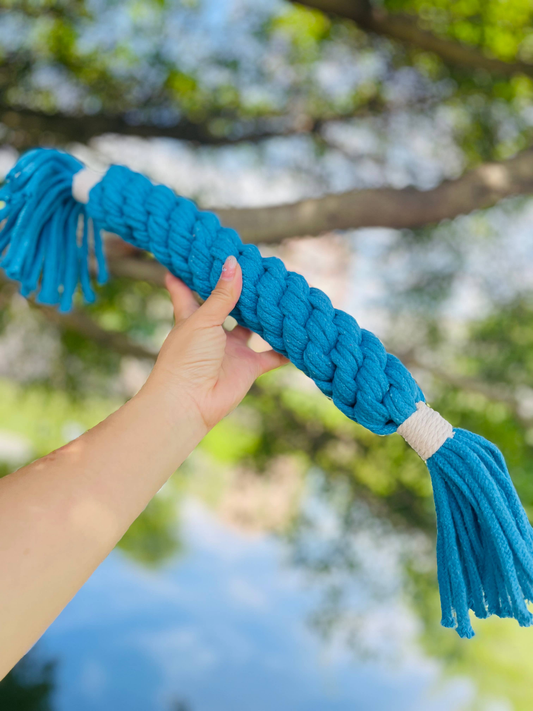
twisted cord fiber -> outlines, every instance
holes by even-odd
[[[377,434],[384,435],[394,432],[416,409],[416,404],[425,398],[409,372],[396,357],[388,353],[375,335],[359,326],[353,317],[333,307],[329,298],[321,290],[310,287],[301,275],[287,270],[281,260],[274,257],[263,258],[255,245],[243,244],[235,231],[222,226],[214,214],[201,211],[189,200],[177,196],[167,187],[154,185],[145,177],[120,166],[112,166],[101,181],[91,189],[87,212],[101,228],[117,233],[135,246],[153,253],[155,258],[204,298],[208,297],[217,283],[225,258],[234,254],[242,268],[243,278],[242,293],[233,315],[239,323],[259,334],[277,351],[286,356],[318,385],[345,415]]]

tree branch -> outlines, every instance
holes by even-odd
[[[159,125],[155,123],[134,123],[125,116],[100,113],[92,115],[82,114],[67,114],[60,112],[48,113],[22,107],[13,107],[0,104],[0,122],[10,130],[24,132],[27,136],[23,144],[38,144],[44,134],[52,135],[61,142],[73,141],[86,143],[96,136],[112,133],[143,138],[160,137],[187,141],[194,144],[214,146],[235,145],[245,142],[258,142],[269,138],[288,136],[303,133],[318,133],[326,123],[371,115],[383,110],[383,102],[378,98],[361,107],[345,113],[336,114],[330,113],[320,117],[271,115],[248,121],[236,116],[231,119],[238,128],[226,134],[213,133],[208,121],[203,123],[195,123],[183,117],[170,125]]]
[[[275,243],[291,237],[317,235],[334,230],[356,229],[366,227],[384,227],[396,229],[420,227],[491,206],[504,198],[516,195],[533,193],[533,148],[530,148],[505,161],[486,163],[467,172],[457,179],[447,180],[430,190],[422,190],[412,187],[402,189],[384,188],[356,190],[309,199],[294,203],[254,208],[214,209],[224,224],[236,229],[245,243]]]
[[[61,314],[54,307],[37,306],[48,320],[61,328],[73,330],[90,340],[121,355],[130,356],[141,359],[155,360],[157,352],[133,341],[126,335],[117,331],[103,329],[84,312],[76,309],[66,314]]]
[[[125,242],[114,234],[106,233],[105,245],[106,249],[106,259],[110,273],[116,277],[123,277],[138,281],[145,281],[159,287],[164,287],[165,268],[155,259],[148,257],[146,253]],[[93,260],[92,268],[95,272],[96,266]]]
[[[294,237],[313,236],[336,230],[357,229],[367,227],[383,227],[395,229],[416,228],[489,207],[508,196],[533,194],[533,148],[530,148],[505,161],[484,164],[453,180],[447,180],[431,190],[421,190],[411,187],[402,189],[382,188],[355,190],[287,204],[254,208],[213,209],[224,224],[237,230],[245,243],[272,244]],[[110,269],[113,275],[148,281],[159,286],[164,286],[164,268],[154,260],[143,257],[143,253],[114,235],[107,234],[106,249]]]
[[[352,20],[362,29],[437,54],[447,63],[463,69],[482,69],[494,74],[505,76],[524,74],[533,77],[533,65],[523,62],[508,62],[488,56],[478,49],[455,41],[439,37],[431,32],[421,28],[416,17],[403,13],[388,13],[381,8],[372,7],[366,0],[291,0],[291,2],[323,11],[324,13]]]
[[[43,134],[51,134],[63,141],[77,141],[86,143],[93,137],[109,133],[142,137],[163,137],[179,139],[201,144],[214,145],[243,141],[245,137],[233,138],[213,135],[205,124],[195,123],[181,117],[176,123],[168,126],[160,126],[156,124],[136,124],[127,120],[125,116],[100,113],[93,115],[82,114],[48,113],[21,107],[0,106],[0,122],[12,130],[23,131],[29,135],[29,141],[38,143]]]

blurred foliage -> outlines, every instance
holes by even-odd
[[[248,457],[248,463],[261,471],[270,459],[287,453],[303,459],[305,468],[317,467],[328,474],[333,485],[336,479],[349,485],[350,500],[364,500],[376,514],[384,514],[396,523],[430,529],[433,523],[431,487],[422,464],[400,437],[377,438],[362,427],[344,417],[331,401],[314,394],[288,387],[284,372],[283,376],[273,376],[260,380],[246,401],[260,418],[258,429],[259,436],[256,448]]]
[[[532,30],[533,8],[528,0],[464,0],[385,0],[384,5],[388,10],[415,13],[420,19],[421,25],[441,36],[453,39],[465,44],[481,48],[492,56],[511,62],[519,58],[525,61],[533,59],[533,34]]]
[[[508,77],[498,77],[482,70],[475,71],[448,67],[427,53],[415,49],[409,52],[410,60],[418,70],[427,73],[436,81],[449,77],[455,85],[446,102],[456,114],[457,138],[469,164],[508,156],[530,144],[532,137],[528,119],[524,121],[522,113],[531,103],[533,88],[532,78],[519,74]],[[415,0],[385,0],[384,5],[388,9],[417,15],[421,26],[439,36],[478,48],[485,54],[508,62],[521,61],[531,63],[533,59],[533,33],[532,29],[533,7],[527,0]]]
[[[279,118],[281,133],[290,115],[300,131],[312,131],[317,121],[349,117],[364,110],[383,111],[404,92],[403,102],[422,107],[447,108],[468,164],[505,156],[526,145],[531,139],[530,119],[523,114],[533,99],[532,79],[522,75],[503,78],[447,66],[435,55],[391,44],[360,31],[353,23],[331,19],[317,11],[299,6],[267,3],[249,12],[245,4],[229,11],[227,23],[219,31],[228,41],[221,42],[207,31],[216,9],[211,2],[130,1],[118,4],[107,0],[81,0],[71,3],[13,1],[0,3],[0,110],[12,110],[6,117],[7,140],[21,146],[39,142],[60,144],[92,135],[90,125],[99,119],[113,131],[135,133],[135,126],[146,124],[163,128],[185,121],[190,138],[209,141],[263,132],[265,119]],[[530,4],[524,0],[456,0],[389,0],[384,4],[389,10],[416,13],[422,26],[441,36],[464,42],[503,60],[528,60],[533,51]],[[77,127],[59,118],[54,122],[55,113],[77,117]],[[343,69],[340,73],[331,70],[334,63]],[[125,123],[111,123],[118,115]],[[409,64],[414,74],[405,73]]]
[[[0,685],[0,707],[6,711],[53,711],[52,695],[54,690],[55,674],[55,664],[51,662],[42,662],[34,649],[3,679]]]
[[[232,43],[221,45],[210,41],[203,28],[212,10],[204,10],[201,3],[130,2],[119,4],[104,2],[77,2],[71,4],[12,2],[0,6],[6,32],[0,31],[0,107],[27,108],[47,115],[59,110],[78,116],[80,136],[83,132],[83,117],[125,115],[132,125],[146,122],[166,127],[184,118],[195,124],[206,124],[208,134],[231,133],[240,121],[281,114],[297,99],[299,112],[303,100],[308,108],[336,110],[331,101],[325,102],[312,75],[311,66],[322,54],[322,45],[342,41],[342,34],[328,32],[329,22],[319,13],[292,7],[275,16],[258,8],[249,16],[237,15],[237,20],[248,35],[246,47],[240,49]],[[15,121],[11,141],[25,143],[24,128]],[[56,136],[48,131],[42,138],[45,142],[63,141],[59,122]],[[349,96],[339,100],[346,110],[351,103]],[[250,65],[249,56],[257,57],[258,61]],[[211,49],[206,57],[203,47]]]
[[[182,546],[179,536],[179,524],[178,511],[174,497],[166,496],[159,493],[148,505],[141,515],[136,519],[118,545],[121,550],[131,555],[139,562],[149,566],[156,566],[171,558],[175,558],[180,554]]]
[[[533,293],[521,296],[507,306],[504,311],[496,311],[472,327],[472,344],[469,350],[478,375],[488,381],[506,382],[518,386],[531,384],[533,377]]]

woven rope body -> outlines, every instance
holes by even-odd
[[[353,316],[333,308],[330,300],[322,291],[310,287],[301,275],[288,271],[279,258],[263,258],[255,245],[244,245],[234,230],[222,227],[214,214],[200,211],[191,201],[177,196],[166,186],[155,186],[145,177],[120,166],[112,166],[90,193],[87,211],[99,227],[116,233],[139,248],[152,252],[158,260],[205,299],[215,287],[226,257],[233,254],[239,261],[243,274],[243,291],[233,315],[240,324],[259,334],[277,351],[287,356],[296,366],[313,379],[322,392],[329,397],[344,414],[379,435],[391,434],[416,410],[416,405],[425,398],[410,373],[396,357],[388,353],[375,334],[360,328]]]

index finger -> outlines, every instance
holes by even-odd
[[[176,324],[180,324],[192,315],[199,307],[192,291],[183,281],[168,272],[165,277],[165,284],[170,296],[173,305]]]

